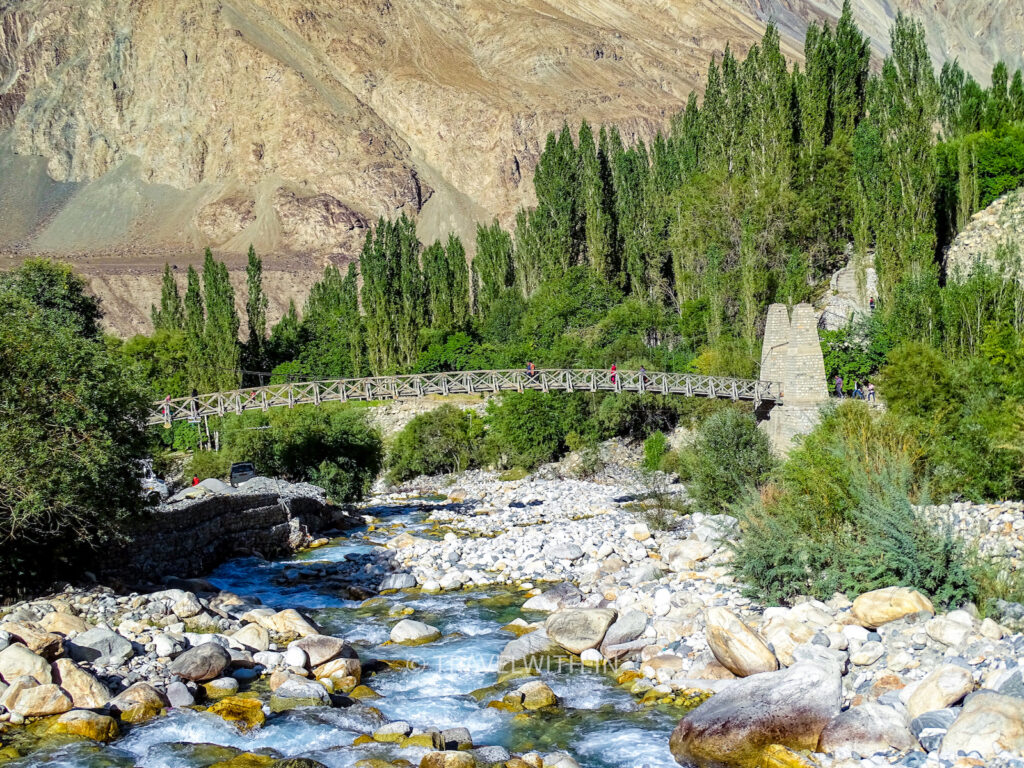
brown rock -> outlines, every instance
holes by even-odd
[[[820,737],[817,752],[834,753],[838,748],[845,747],[865,756],[893,749],[903,752],[918,748],[918,744],[903,717],[890,707],[875,703],[866,703],[861,706],[852,707],[836,716],[826,727]]]
[[[997,752],[1004,751],[1018,755],[1024,753],[1024,699],[985,691],[975,694],[967,702],[959,716],[948,730],[943,740],[940,755],[944,758],[953,758],[960,752],[979,752],[983,758],[993,758]]]
[[[579,654],[586,650],[596,648],[601,644],[606,632],[615,620],[617,614],[613,609],[571,609],[558,611],[549,616],[544,624],[547,636],[561,647],[573,654]]]
[[[319,634],[318,629],[294,609],[286,609],[267,616],[263,616],[258,619],[259,623],[272,632],[285,637],[305,637]]]
[[[306,636],[290,644],[302,649],[306,654],[311,668],[319,667],[327,662],[340,657],[351,659],[358,658],[352,649],[343,639],[319,634]]]
[[[132,685],[109,702],[110,710],[119,713],[121,721],[132,723],[140,723],[159,715],[162,710],[169,705],[165,697],[149,684],[144,682],[140,682]]]
[[[717,607],[708,610],[706,619],[708,644],[718,661],[737,676],[744,677],[754,674],[777,670],[779,665],[778,660],[762,639],[734,614],[725,608]]]
[[[110,694],[106,687],[91,674],[81,669],[71,659],[59,659],[53,664],[54,679],[71,697],[75,707],[82,709],[99,709],[107,705],[110,699]]]
[[[89,625],[80,617],[64,612],[58,612],[54,611],[46,615],[39,623],[41,628],[47,632],[54,633],[67,637],[76,635],[89,629]]]
[[[232,638],[246,647],[258,652],[268,650],[270,643],[270,638],[268,630],[264,627],[255,623],[249,623],[235,633]]]
[[[9,684],[14,680],[22,676],[30,676],[40,684],[47,684],[52,682],[52,678],[50,666],[45,659],[21,644],[12,644],[0,652],[0,677]]]
[[[64,650],[62,636],[44,631],[40,628],[23,623],[6,622],[0,625],[0,630],[6,631],[16,640],[22,643],[32,651],[48,660],[52,661],[62,655]]]
[[[108,742],[114,740],[119,734],[119,728],[116,720],[108,716],[85,710],[72,710],[62,715],[49,729],[49,733],[58,735],[60,734],[77,736],[100,742]]]
[[[357,684],[361,676],[361,664],[358,659],[338,658],[316,667],[313,671],[314,677],[319,678],[354,677]]]
[[[945,665],[934,670],[922,680],[913,691],[907,701],[907,708],[912,719],[926,712],[946,708],[956,703],[973,690],[974,684],[970,671],[955,665]]]
[[[852,610],[853,617],[857,619],[862,626],[876,628],[886,623],[897,620],[909,615],[923,611],[934,614],[934,609],[930,600],[920,592],[904,587],[889,587],[864,593],[854,600]]]
[[[54,684],[48,684],[26,688],[18,694],[16,700],[11,703],[13,711],[25,717],[41,717],[61,714],[72,709],[72,702],[69,696],[58,686]]]
[[[474,768],[477,764],[475,758],[469,753],[457,751],[443,751],[427,753],[421,760],[419,768]]]

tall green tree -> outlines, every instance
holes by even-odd
[[[516,286],[513,252],[513,243],[511,235],[502,228],[496,219],[488,226],[478,224],[476,238],[476,254],[472,263],[473,296],[475,315],[484,316],[489,314],[497,301],[504,293]]]
[[[86,338],[98,338],[101,332],[100,323],[102,316],[99,299],[90,293],[84,280],[66,264],[46,259],[29,259],[16,270],[0,274],[0,290],[7,290],[26,299],[62,324],[67,325]]]
[[[588,122],[583,121],[579,131],[579,179],[584,233],[585,259],[596,272],[605,277],[611,277],[615,270],[614,255],[615,235],[611,175],[608,159],[597,145]]]
[[[206,369],[202,380],[204,387],[210,390],[228,390],[237,388],[240,384],[240,347],[239,340],[240,320],[235,307],[235,296],[226,265],[215,260],[208,248],[205,253],[203,273],[203,292],[206,314],[206,322],[203,335]]]
[[[179,331],[184,329],[184,309],[176,281],[169,265],[165,264],[161,285],[161,295],[159,308],[154,305],[151,309],[151,317],[155,331]]]
[[[206,356],[205,335],[206,319],[202,283],[198,271],[190,265],[187,272],[187,285],[184,303],[184,326],[187,361],[188,380],[194,389],[204,385],[203,378],[206,374],[207,361]]]
[[[247,364],[260,371],[264,370],[268,361],[266,352],[267,330],[267,316],[269,301],[263,286],[263,267],[261,259],[256,255],[254,247],[250,245],[246,272],[247,280],[246,312],[248,329],[248,338],[246,349]]]

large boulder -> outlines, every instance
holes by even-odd
[[[319,630],[307,619],[293,609],[287,609],[262,617],[258,622],[272,632],[287,637],[304,637],[319,634]]]
[[[56,682],[69,694],[76,708],[85,709],[99,709],[105,707],[111,698],[109,690],[91,674],[81,669],[70,659],[63,658],[57,660],[53,666],[53,670]]]
[[[534,680],[524,684],[517,689],[517,692],[522,695],[522,705],[525,710],[536,710],[557,705],[558,701],[557,697],[550,687],[542,681],[538,680]]]
[[[89,739],[100,742],[110,742],[119,735],[118,723],[112,717],[85,710],[72,710],[60,716],[58,720],[50,727],[49,733],[56,735],[69,735]]]
[[[23,689],[13,702],[8,702],[7,706],[20,715],[27,717],[45,717],[65,713],[72,709],[73,705],[70,697],[58,686],[54,684],[46,684]]]
[[[545,623],[545,629],[549,638],[571,653],[578,655],[586,650],[596,648],[600,645],[609,627],[616,619],[616,611],[609,609],[596,609],[574,609],[558,611],[549,616]]]
[[[529,598],[523,605],[521,609],[548,612],[554,612],[562,609],[578,607],[583,603],[585,596],[579,589],[570,583],[564,582],[544,592]]]
[[[912,719],[926,712],[943,709],[956,703],[973,690],[974,682],[970,671],[962,667],[950,664],[942,666],[934,670],[918,683],[907,700],[907,709]]]
[[[16,679],[23,676],[32,677],[38,684],[48,684],[52,682],[51,668],[47,661],[21,644],[12,644],[0,652],[0,678],[9,685]]]
[[[474,768],[478,765],[476,759],[470,753],[459,751],[438,751],[428,753],[423,756],[419,765],[422,768]]]
[[[268,630],[264,627],[255,623],[248,623],[232,635],[232,639],[255,652],[268,651],[270,643],[270,638]]]
[[[391,629],[390,640],[395,643],[406,645],[417,645],[431,642],[440,638],[441,634],[440,630],[430,625],[412,619],[402,619]]]
[[[757,765],[762,751],[770,745],[777,744],[796,750],[814,750],[822,732],[839,712],[842,699],[841,676],[837,665],[799,661],[783,671],[761,673],[735,681],[684,717],[670,736],[670,750],[680,764],[697,768],[720,768],[726,766],[753,768]]]
[[[642,611],[631,609],[622,613],[608,629],[601,643],[600,649],[604,657],[613,660],[629,653],[625,647],[642,636],[646,627],[648,619],[647,615]]]
[[[554,655],[563,655],[561,647],[549,638],[544,628],[524,635],[509,642],[498,656],[499,671],[508,672],[520,666],[526,667],[532,659]]]
[[[324,686],[317,682],[296,677],[291,677],[275,689],[271,697],[270,706],[275,713],[297,708],[325,706],[331,706],[330,696]]]
[[[922,611],[934,614],[934,608],[930,600],[920,592],[906,587],[887,587],[862,594],[853,601],[852,611],[854,618],[866,627],[876,628],[885,624]]]
[[[38,627],[21,622],[6,622],[0,625],[0,630],[4,631],[14,640],[20,642],[37,654],[51,661],[61,656],[64,652],[64,638],[60,635],[45,631]]]
[[[383,579],[378,588],[378,592],[384,592],[415,588],[417,584],[417,580],[412,574],[406,573],[395,573],[387,576]]]
[[[210,642],[194,647],[184,652],[175,659],[167,669],[170,673],[187,680],[195,682],[204,682],[212,680],[221,676],[231,663],[231,657],[229,652],[218,644]]]
[[[121,720],[130,723],[141,723],[158,715],[169,703],[165,697],[150,684],[143,682],[139,682],[132,685],[109,702],[109,706],[112,711],[119,714]]]
[[[940,752],[942,758],[956,759],[958,752],[979,752],[983,758],[990,758],[1003,751],[1018,755],[1024,753],[1024,698],[983,691],[972,695],[964,706],[960,715],[948,730],[943,740]]]
[[[107,629],[96,627],[77,636],[67,643],[68,652],[72,659],[79,662],[86,661],[98,666],[120,666],[130,659],[134,654],[131,642],[119,635]]]
[[[826,727],[820,737],[817,752],[832,753],[844,747],[863,755],[869,755],[894,749],[903,752],[917,748],[917,742],[910,730],[904,717],[892,708],[872,701],[839,713]]]
[[[317,667],[337,658],[346,658],[353,659],[357,658],[355,651],[341,638],[317,634],[308,636],[291,643],[289,647],[298,647],[306,653],[310,667]]]
[[[68,613],[55,611],[47,614],[39,621],[39,626],[47,632],[59,634],[66,637],[76,635],[88,631],[89,625],[80,617]]]
[[[731,611],[720,606],[708,610],[706,618],[708,643],[716,659],[731,672],[739,677],[777,670],[779,666],[778,660],[762,639]]]

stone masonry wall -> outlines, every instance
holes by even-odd
[[[350,521],[347,513],[309,497],[281,497],[275,494],[245,495],[239,494],[210,496],[192,503],[160,508],[147,520],[140,523],[130,541],[110,552],[107,561],[108,567],[101,571],[102,578],[130,584],[159,583],[167,576],[189,577],[202,575],[233,556],[255,552],[267,557],[284,554],[307,544],[311,533],[342,525]]]
[[[774,304],[769,309],[763,345],[761,375],[762,380],[781,381],[783,404],[774,406],[769,412],[767,420],[761,423],[777,452],[784,455],[790,450],[796,437],[808,433],[818,422],[820,409],[829,399],[823,359],[817,329],[817,315],[810,304],[801,304],[794,307],[791,314],[784,304]]]

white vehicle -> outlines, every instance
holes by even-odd
[[[145,459],[139,461],[141,469],[141,495],[146,499],[148,503],[155,505],[167,499],[169,495],[169,489],[165,482],[154,473],[151,459]]]

